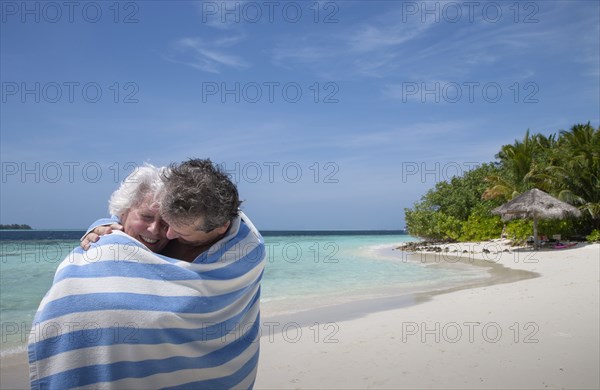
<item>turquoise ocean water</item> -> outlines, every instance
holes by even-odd
[[[264,318],[274,315],[307,310],[317,307],[380,297],[396,296],[445,288],[486,277],[486,271],[480,267],[461,264],[449,266],[433,266],[411,258],[406,253],[393,249],[403,242],[416,240],[405,234],[389,232],[265,232],[267,260],[262,286],[262,314]],[[28,333],[37,307],[42,298],[51,285],[55,270],[71,249],[79,244],[80,232],[64,232],[60,234],[34,235],[30,232],[27,239],[20,233],[10,234],[3,231],[0,241],[0,300],[2,335],[2,356],[24,351]]]

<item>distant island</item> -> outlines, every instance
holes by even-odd
[[[0,230],[32,230],[32,229],[29,225],[25,224],[0,224]]]

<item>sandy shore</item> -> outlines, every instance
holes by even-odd
[[[599,309],[600,245],[579,245],[570,249],[533,251],[508,249],[501,243],[473,243],[448,249],[475,258],[483,258],[513,269],[540,273],[540,277],[520,281],[468,289],[435,296],[416,305],[372,313],[346,321],[314,323],[299,330],[291,325],[283,333],[264,336],[261,341],[261,355],[256,389],[355,388],[461,388],[532,388],[598,389],[600,385]],[[292,324],[295,320],[294,316],[287,318]]]
[[[422,261],[456,262],[458,253],[468,262],[481,259],[503,269],[495,283],[439,294],[371,300],[279,317],[262,318],[263,332],[258,376],[256,389],[362,388],[514,388],[542,389],[547,388],[600,389],[599,367],[600,363],[599,330],[600,244],[586,245],[582,244],[568,249],[535,251],[510,248],[503,242],[453,245],[432,257],[424,257]],[[28,389],[26,357],[22,355],[2,362],[0,389]],[[511,282],[511,270],[532,272],[539,276]]]
[[[19,389],[29,389],[29,370],[27,362],[27,356],[24,352],[23,354],[16,354],[12,355],[8,358],[4,359],[0,362],[0,389],[6,390]]]

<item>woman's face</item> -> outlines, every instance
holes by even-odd
[[[124,232],[137,240],[141,242],[154,252],[158,253],[164,248],[169,241],[166,235],[169,226],[162,220],[158,210],[158,206],[150,206],[153,204],[151,196],[147,196],[144,200],[121,215],[121,220],[124,227]]]

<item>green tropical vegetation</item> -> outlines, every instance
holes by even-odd
[[[471,241],[486,240],[500,237],[504,224],[499,216],[491,215],[491,210],[530,189],[537,188],[579,208],[583,214],[580,218],[561,220],[542,220],[539,224],[539,235],[560,234],[564,237],[589,237],[597,240],[597,232],[600,228],[600,129],[588,124],[575,124],[569,131],[562,130],[552,135],[532,134],[527,130],[522,140],[517,140],[512,144],[502,146],[496,156],[496,161],[484,164],[448,181],[439,182],[430,190],[411,208],[405,208],[405,217],[408,231],[412,235],[433,240]],[[523,240],[530,236],[532,231],[532,220],[514,220],[506,224],[507,237]]]
[[[598,229],[594,229],[586,238],[587,240],[591,242],[600,242],[600,230]]]

